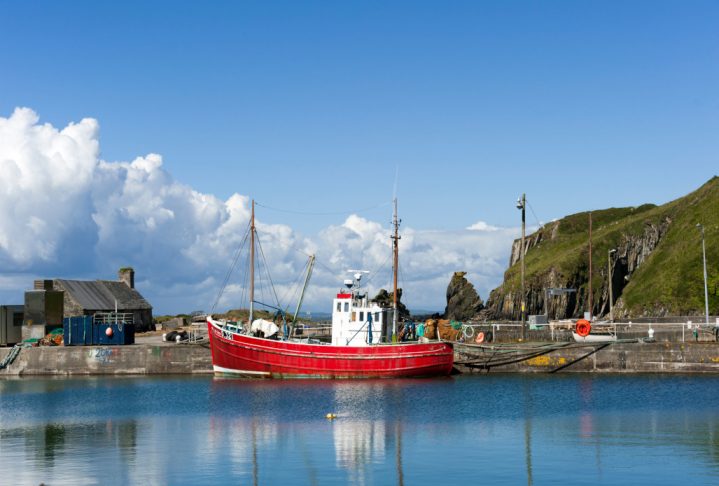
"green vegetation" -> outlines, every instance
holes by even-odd
[[[220,319],[225,319],[244,322],[248,320],[249,316],[249,309],[232,309],[224,314],[213,314],[213,318]],[[254,309],[253,312],[253,319],[260,319],[273,320],[275,313],[263,310]],[[288,319],[292,319],[290,315]]]
[[[704,301],[701,235],[696,223],[703,224],[705,232],[710,312],[716,315],[719,311],[719,177],[714,177],[699,189],[686,196],[661,206],[645,205],[634,208],[613,208],[592,212],[593,231],[592,246],[593,273],[592,284],[595,303],[605,288],[608,250],[615,248],[641,247],[631,243],[650,238],[661,228],[666,230],[653,252],[640,257],[641,262],[620,293],[625,309],[633,316],[662,314],[679,315],[704,314]],[[527,287],[539,292],[548,285],[561,285],[571,281],[578,286],[580,294],[586,293],[589,267],[588,248],[588,212],[568,216],[558,221],[545,225],[528,238],[541,237],[540,243],[529,250],[525,258]],[[516,290],[520,288],[520,265],[515,264],[505,273],[504,292]]]

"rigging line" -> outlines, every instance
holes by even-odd
[[[288,286],[283,295],[283,302],[289,302],[291,298],[291,300],[296,300],[292,298],[299,293],[299,285],[301,280],[303,276],[306,272],[309,265],[309,259],[305,264],[301,273],[296,277],[291,286]]]
[[[403,294],[405,289],[406,280],[404,277],[403,268],[401,264],[398,264],[398,270],[397,268],[398,278],[398,290],[402,288]]]
[[[217,297],[211,309],[211,315],[219,303],[219,302],[225,290],[236,265],[247,237],[246,235],[241,241],[236,251],[229,269],[226,274]]]
[[[529,207],[537,223],[537,228],[539,228],[542,226],[536,214],[533,209],[532,204],[527,201],[525,199],[525,201]]]
[[[339,211],[327,212],[308,212],[285,209],[271,207],[255,202],[255,205],[274,211],[294,214],[305,215],[323,216],[334,215],[338,215],[351,214],[356,213],[365,212],[387,206],[391,204],[391,200],[374,206],[360,209],[352,210]]]
[[[317,258],[315,259],[315,263],[320,265],[332,275],[333,275],[336,273],[336,269],[333,269],[324,264],[322,261]]]
[[[240,286],[240,298],[239,302],[240,304],[240,308],[242,308],[242,305],[248,302],[249,298],[248,294],[249,282],[249,272],[245,270]],[[245,269],[249,268],[249,251],[242,260],[242,265]]]
[[[367,285],[372,281],[375,276],[379,275],[379,271],[384,269],[388,261],[392,255],[388,253],[388,254],[384,261],[379,265],[369,274],[367,279],[365,280],[365,284]]]
[[[269,268],[265,256],[258,234],[257,240],[260,251],[261,256],[265,266],[265,271],[267,275],[271,290],[274,295],[276,304],[277,303],[277,308],[281,308],[281,305],[277,296],[276,290],[270,274],[269,273]]]
[[[248,236],[249,233],[245,233],[245,234],[238,247],[234,255],[232,263],[230,266],[221,286],[219,293],[213,305],[212,306],[210,314],[214,313],[215,308],[217,307],[236,265]]]

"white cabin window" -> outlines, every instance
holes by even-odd
[[[374,315],[374,321],[379,323],[380,321],[380,314],[379,312],[375,312]]]
[[[361,311],[359,313],[359,321],[364,321],[364,313],[365,312]]]
[[[349,304],[350,303],[346,302],[344,304],[344,312],[349,312]]]
[[[338,302],[337,305],[337,312],[341,312],[341,302]]]

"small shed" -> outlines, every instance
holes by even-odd
[[[140,332],[151,330],[153,325],[152,306],[134,287],[134,270],[130,268],[122,268],[119,273],[117,281],[103,280],[92,281],[57,279],[53,280],[53,288],[64,292],[64,317],[80,316],[114,312],[129,313],[133,315],[133,323],[136,331]]]
[[[22,330],[24,311],[24,305],[2,305],[0,308],[0,346],[6,346],[15,344],[22,341]]]

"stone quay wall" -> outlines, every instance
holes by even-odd
[[[87,375],[180,374],[212,373],[211,353],[207,346],[187,344],[152,345],[146,344],[123,346],[79,346],[37,347],[23,348],[12,364],[0,371],[0,376],[37,375]],[[0,362],[9,353],[11,348],[0,348]]]

